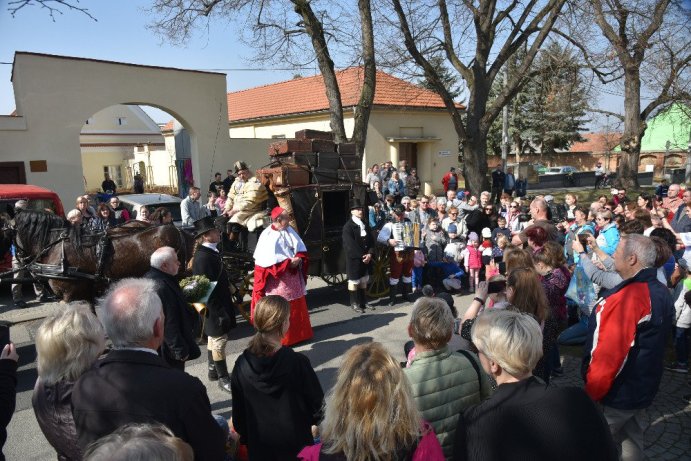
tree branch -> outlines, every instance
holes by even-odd
[[[89,12],[88,8],[84,8],[76,5],[80,0],[13,0],[8,2],[8,10],[13,18],[21,10],[26,7],[35,5],[47,10],[52,20],[55,22],[55,14],[65,14],[58,8],[62,7],[82,13],[97,23],[97,19]],[[55,4],[57,6],[52,6],[51,4]]]

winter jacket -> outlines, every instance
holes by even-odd
[[[246,349],[237,359],[231,377],[231,384],[233,404],[233,424],[241,439],[248,446],[249,460],[294,460],[302,448],[313,443],[311,425],[317,425],[322,417],[324,394],[318,379],[307,357],[287,347],[282,347],[272,356],[257,356]]]
[[[597,240],[598,245],[603,251],[609,255],[613,255],[619,242],[620,238],[619,231],[615,223],[608,223],[604,228],[600,230]]]
[[[662,375],[665,347],[674,319],[673,301],[668,289],[657,280],[657,269],[647,267],[611,290],[605,291],[595,306],[589,319],[589,331],[584,349],[585,353],[582,369],[586,391],[594,401],[613,408],[624,410],[644,409],[650,405],[658,390]]]
[[[445,345],[442,349],[417,353],[409,368],[403,369],[411,385],[414,398],[423,418],[432,425],[447,459],[451,459],[454,437],[459,414],[470,406],[479,403],[490,395],[492,389],[487,376],[482,370],[478,359],[472,356],[450,351]]]
[[[675,292],[676,300],[674,305],[675,307],[675,326],[679,328],[691,328],[691,307],[684,301],[684,296],[688,290],[685,283],[678,283],[677,287],[680,287]]]
[[[32,406],[41,431],[56,452],[58,461],[77,460],[82,460],[82,452],[79,446],[74,419],[72,414],[71,399],[74,382],[62,380],[48,386],[39,378],[36,382],[32,398]]]
[[[470,246],[466,246],[462,253],[463,258],[466,269],[480,269],[482,266],[482,258],[481,249]]]
[[[424,242],[427,255],[427,260],[430,262],[441,262],[444,258],[444,249],[448,241],[447,237],[442,229],[439,227],[437,231],[428,230],[424,238]]]

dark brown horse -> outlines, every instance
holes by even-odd
[[[65,301],[84,300],[92,302],[110,282],[127,277],[139,277],[149,270],[151,253],[163,246],[169,246],[175,249],[183,269],[190,253],[183,235],[173,224],[152,226],[134,221],[108,230],[106,234],[87,234],[79,227],[73,227],[63,219],[52,214],[38,211],[22,211],[15,219],[16,229],[15,244],[24,262],[37,257],[35,262],[40,264],[30,268],[34,276],[47,278],[54,293]]]

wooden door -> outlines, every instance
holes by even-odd
[[[399,161],[406,160],[409,168],[418,168],[417,161],[417,143],[403,142],[399,142]]]
[[[23,162],[0,162],[0,184],[26,184],[25,167]]]

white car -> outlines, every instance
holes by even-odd
[[[121,203],[128,211],[132,219],[136,219],[138,210],[141,205],[146,205],[152,214],[157,207],[164,207],[170,211],[173,217],[173,223],[178,227],[182,227],[181,213],[180,204],[182,200],[178,197],[166,194],[150,193],[132,194],[117,195]]]
[[[569,166],[559,166],[555,167],[548,167],[544,173],[542,174],[546,175],[569,174],[577,172],[577,169],[573,167]]]

